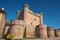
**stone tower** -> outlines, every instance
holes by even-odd
[[[15,39],[18,38],[16,39],[23,38],[24,28],[24,21],[20,20],[12,20],[11,26],[12,25],[10,28],[10,33],[14,34],[14,39]]]
[[[54,33],[55,31],[55,36],[58,37],[60,37],[60,29],[55,29]]]
[[[42,38],[47,38],[47,26],[43,24],[40,25],[36,27],[37,29],[37,37]]]
[[[3,35],[3,37],[4,39],[9,32],[10,23],[6,20],[5,21],[5,25]]]
[[[0,10],[0,38],[2,38],[4,28],[5,24],[5,19],[6,21],[5,15],[6,17],[6,11],[5,13],[4,8],[3,8],[1,9]]]
[[[55,37],[54,30],[52,27],[47,27],[47,30],[48,38],[54,38]]]
[[[46,25],[43,24],[43,15],[42,15],[42,12],[40,14],[35,13],[29,9],[29,7],[27,4],[25,4],[22,11],[18,11],[18,15],[16,20],[12,20],[12,22],[13,24],[12,24],[12,27],[11,27],[13,30],[12,30],[14,32],[13,34],[15,35],[15,38],[17,36],[17,37],[23,38],[23,36],[27,38],[35,38],[36,37],[35,29],[37,25],[41,25],[39,26],[41,30],[41,31],[39,30],[40,33],[40,37],[45,38],[47,37],[47,29],[46,29]],[[24,23],[24,24],[20,24],[20,23]],[[25,30],[25,32],[23,32],[23,30]],[[24,36],[23,33],[26,35]],[[18,28],[20,31],[18,31]],[[44,37],[41,36],[43,35]],[[23,25],[22,27],[21,25]],[[45,32],[44,34],[43,32]],[[19,33],[21,33],[20,35]],[[22,31],[20,32],[20,31]],[[17,30],[16,29],[17,29]],[[15,31],[15,32],[14,31]],[[43,34],[42,34],[43,33]]]
[[[42,21],[41,18],[42,20],[42,16],[39,14],[37,14],[30,10],[28,5],[26,3],[24,6],[24,19],[26,30],[26,38],[34,38],[35,36],[35,29],[37,25],[42,24],[42,22],[40,21]]]
[[[44,13],[40,12],[40,18],[39,16],[40,20],[40,24],[36,26],[37,34],[36,33],[37,37],[43,38],[47,38],[47,27],[44,23],[43,25],[43,14]]]
[[[18,14],[17,19],[22,20],[23,20],[25,24],[24,23],[24,27],[26,27],[26,38],[30,37],[34,37],[35,35],[35,29],[37,25],[42,24],[43,24],[42,17],[42,15],[41,14],[37,14],[32,11],[29,9],[29,5],[27,4],[25,4],[23,10],[24,11],[18,11]]]

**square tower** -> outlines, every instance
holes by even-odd
[[[43,24],[42,15],[42,13],[38,14],[37,14],[30,10],[28,5],[26,4],[25,3],[23,11],[18,11],[18,14],[17,19],[23,20],[25,24],[24,23],[24,27],[26,27],[26,33],[25,31],[26,37],[26,38],[30,38],[35,37],[35,29],[37,25],[39,25]]]
[[[40,14],[37,14],[33,12],[30,10],[28,5],[26,4],[25,3],[23,11],[18,11],[18,15],[17,19],[24,20],[25,24],[26,25],[30,25],[35,26],[41,24],[43,24],[43,22],[42,18],[43,20],[41,12]]]

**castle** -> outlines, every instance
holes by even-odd
[[[14,38],[51,38],[60,37],[60,29],[54,29],[51,27],[47,27],[47,25],[43,24],[43,13],[41,12],[38,14],[37,14],[30,10],[28,5],[26,4],[25,3],[23,11],[19,11],[18,9],[17,14],[17,19],[10,21],[12,22],[8,25],[6,25],[6,13],[4,9],[5,8],[0,9],[0,38],[3,38],[5,35],[10,33],[14,35]]]

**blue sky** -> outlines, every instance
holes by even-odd
[[[0,10],[3,6],[4,7],[7,15],[6,18],[9,22],[10,21],[13,19],[16,19],[17,15],[17,10],[23,10],[23,6],[24,4],[28,4],[30,9],[31,10],[35,12],[36,13],[38,13],[43,12],[43,16],[44,24],[46,24],[48,26],[53,26],[55,28],[60,28],[60,0],[0,0]]]

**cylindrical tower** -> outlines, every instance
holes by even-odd
[[[47,27],[47,33],[49,38],[54,38],[55,37],[54,30],[52,27]]]
[[[14,35],[14,39],[24,38],[23,37],[24,31],[24,27],[25,28],[23,23],[25,22],[21,20],[12,20],[10,29],[10,33]]]
[[[56,37],[60,37],[60,29],[55,29],[55,35]]]
[[[47,38],[47,30],[46,25],[43,24],[39,26],[39,32],[40,38]]]
[[[2,38],[4,28],[5,24],[6,17],[6,13],[3,7],[1,10],[0,8],[0,38]]]

